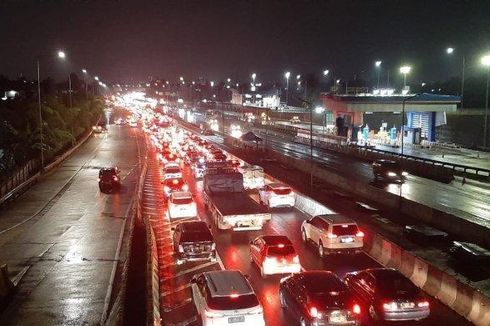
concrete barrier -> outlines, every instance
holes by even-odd
[[[473,323],[478,326],[486,326],[490,325],[490,298],[468,285],[463,283],[453,276],[405,250],[396,244],[388,240],[377,234],[372,237],[368,237],[365,249],[368,254],[384,266],[396,268],[416,285],[427,293],[440,301]]]

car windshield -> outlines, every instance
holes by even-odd
[[[378,287],[381,294],[386,296],[407,295],[418,295],[418,289],[412,282],[400,275],[383,275],[383,276],[378,283]]]
[[[352,235],[352,236],[356,235],[359,230],[356,224],[345,224],[341,225],[334,225],[332,229],[332,233],[338,236]]]
[[[275,194],[280,195],[286,195],[291,193],[291,188],[286,187],[282,187],[280,188],[273,188],[272,190]]]
[[[193,202],[193,199],[190,197],[185,197],[181,198],[173,198],[172,201],[175,204],[181,205],[184,204],[189,204]]]
[[[251,308],[259,305],[258,299],[255,294],[243,294],[245,295],[231,296],[223,296],[207,297],[207,303],[209,308],[217,310],[231,310]]]
[[[342,292],[347,290],[346,286],[338,279],[332,275],[306,275],[304,281],[306,290],[313,295],[318,295],[329,294],[332,292]]]
[[[103,177],[108,177],[112,176],[116,174],[115,171],[115,169],[103,169],[105,170],[101,170],[100,175]]]
[[[268,247],[267,255],[278,256],[282,256],[293,255],[295,254],[295,250],[293,246],[291,245],[286,245],[284,246],[272,246]]]

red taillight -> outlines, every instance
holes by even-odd
[[[356,304],[354,304],[353,309],[352,308],[353,313],[358,314],[362,313],[361,312],[361,309],[360,305]]]
[[[365,234],[363,233],[365,232],[359,231],[356,233],[357,238],[358,237],[364,237]]]
[[[314,318],[316,318],[318,315],[318,311],[316,307],[310,307],[309,312],[310,316]]]
[[[113,176],[113,180],[116,181],[118,181],[118,177],[117,176]]]
[[[337,235],[333,233],[328,233],[327,236],[330,240],[331,239],[337,238]]]
[[[284,248],[284,244],[278,244],[279,249],[280,248]]]
[[[175,185],[178,184],[179,181],[176,179],[175,179],[171,182]]]
[[[420,301],[422,302],[418,302],[417,305],[419,308],[428,307],[429,307],[429,302],[427,301]]]

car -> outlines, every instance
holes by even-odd
[[[188,185],[186,184],[182,178],[169,178],[162,181],[164,195],[167,199],[171,193],[178,191],[188,191],[189,189]]]
[[[182,178],[182,172],[178,164],[174,163],[167,163],[164,168],[163,171],[163,179],[174,178]]]
[[[259,200],[261,204],[266,205],[270,208],[281,207],[286,207],[290,208],[294,207],[296,198],[294,193],[290,186],[280,183],[271,183],[259,189]]]
[[[105,123],[104,122],[100,122],[93,126],[92,128],[94,133],[102,133],[107,132],[107,128]]]
[[[185,191],[178,191],[170,193],[168,201],[168,216],[170,219],[190,217],[197,217],[197,207],[192,195],[192,193]]]
[[[290,119],[290,123],[293,124],[297,124],[301,123],[301,121],[298,116],[294,116]]]
[[[408,173],[403,170],[398,162],[391,160],[380,159],[373,162],[372,166],[374,177],[376,181],[383,180],[381,181],[403,182],[408,174]]]
[[[428,300],[416,286],[407,278],[398,271],[391,268],[373,268],[349,273],[344,276],[344,282],[355,295],[358,300],[361,307],[367,309],[367,315],[376,322],[381,320],[390,321],[404,321],[419,320],[427,318],[430,314],[430,305]]]
[[[202,161],[200,160],[192,165],[192,169],[194,177],[197,179],[203,178],[205,169],[206,169],[206,164],[203,159]]]
[[[302,326],[311,325],[360,325],[362,314],[361,306],[356,300],[356,298],[346,285],[333,273],[329,271],[306,271],[281,279],[279,287],[279,299],[281,308],[289,313]]]
[[[106,192],[115,190],[119,190],[121,188],[121,184],[120,180],[119,171],[118,167],[106,167],[108,168],[103,168],[99,170],[99,178],[98,176],[99,190],[102,192]]]
[[[175,255],[177,259],[177,263],[181,264],[187,261],[205,260],[216,261],[216,245],[212,234],[207,224],[201,221],[185,221],[177,224],[172,230],[174,231],[173,236],[173,240]]]
[[[298,273],[301,271],[301,267],[298,255],[292,243],[288,237],[280,235],[264,235],[256,238],[250,242],[250,260],[259,267],[262,277],[266,277],[267,275],[293,273]]]
[[[162,155],[161,160],[163,164],[174,163],[179,163],[180,161],[179,157],[175,153],[166,151],[162,153]]]
[[[198,318],[203,326],[220,325],[242,325],[265,326],[265,322],[263,312],[263,308],[247,278],[240,271],[224,270],[203,272],[192,277],[191,284],[192,300],[198,314]]]
[[[358,253],[362,251],[364,233],[358,227],[355,221],[340,214],[326,214],[324,215],[318,215],[304,221],[301,226],[301,230],[302,238],[305,243],[312,242],[318,247],[318,253],[321,258],[331,253]]]

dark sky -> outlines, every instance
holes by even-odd
[[[143,1],[72,1],[0,0],[0,73],[13,77],[23,74],[33,78],[35,71],[35,59],[37,55],[54,53],[58,48],[65,48],[70,60],[63,64],[48,56],[42,57],[43,73],[59,77],[67,70],[77,70],[84,67],[109,82],[132,78],[137,79],[153,76],[176,78],[182,75],[188,80],[199,76],[215,80],[229,78],[245,80],[253,72],[257,72],[259,80],[281,79],[283,72],[288,69],[294,74],[310,72],[320,73],[326,67],[337,77],[348,78],[355,74],[370,79],[374,74],[374,59],[383,59],[384,73],[390,68],[393,80],[399,78],[398,68],[403,62],[413,65],[412,80],[435,80],[458,74],[461,51],[466,51],[469,73],[478,71],[478,57],[490,50],[490,0],[470,1],[430,1],[365,0],[353,1],[185,1]],[[447,46],[454,46],[457,50],[451,59],[443,52]]]

